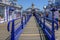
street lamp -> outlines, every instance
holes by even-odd
[[[46,10],[46,6],[42,7],[44,8],[44,19],[43,17],[44,23],[43,28],[45,28],[45,18]]]
[[[43,7],[45,13],[44,14],[45,17],[46,10],[46,6]]]
[[[53,31],[52,36],[52,40],[55,40],[55,36],[54,25],[54,12],[58,10],[54,7],[56,6],[52,6],[51,10],[52,12],[52,33]]]
[[[46,10],[46,6],[42,7]]]

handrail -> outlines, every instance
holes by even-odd
[[[10,31],[10,30],[9,27],[10,29],[10,24],[13,20],[17,20],[22,18],[18,18],[16,19],[10,20],[7,25],[7,30]]]
[[[41,18],[45,18],[45,20],[52,22],[52,19],[45,17],[41,17],[38,13],[37,15]],[[58,30],[58,21],[54,19],[55,20],[53,20],[56,25],[56,30]]]
[[[26,25],[29,20],[31,16],[31,14],[26,16],[25,19],[23,20],[23,17],[20,18],[14,19],[8,22],[7,29],[8,31],[10,31],[9,27],[10,28],[10,24],[12,22],[12,27],[11,27],[11,40],[15,40],[16,39],[16,40],[19,39],[17,38],[19,36],[20,31],[22,31],[23,28],[24,28],[24,25]],[[19,22],[15,24],[15,21],[19,19],[21,19],[21,23],[17,29],[15,29],[15,26],[20,23],[20,22]],[[24,21],[24,22],[23,22]]]
[[[56,30],[58,30],[58,20],[57,22],[54,18],[54,22],[56,25]],[[46,17],[42,17],[40,18],[44,18],[48,21],[52,22],[52,19]]]
[[[50,26],[52,26],[52,30],[49,28],[47,26],[44,22],[42,22],[41,18],[43,18],[44,20],[44,18],[49,20],[53,23],[53,21],[54,21],[55,24],[56,22],[58,28],[58,25],[57,21],[53,20],[51,20],[51,19],[45,17],[41,17],[39,14],[35,14],[35,16],[37,20],[37,21],[42,28],[43,32],[45,33],[48,38],[48,40],[55,40],[55,34],[54,36],[55,32],[53,29],[53,25]]]

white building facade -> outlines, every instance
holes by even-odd
[[[19,16],[20,18],[20,15],[22,7],[18,5],[14,5],[9,2],[9,0],[0,0],[0,21],[1,23],[5,21],[9,21],[18,17]],[[13,16],[14,14],[14,18],[12,18]],[[17,10],[19,11],[16,11]],[[17,15],[18,15],[18,16],[17,17]]]

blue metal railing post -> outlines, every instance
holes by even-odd
[[[9,31],[11,30],[9,29],[10,27],[10,22],[8,22],[7,29]]]
[[[43,30],[45,27],[45,13],[44,16],[43,21],[44,19],[43,23],[44,21]]]
[[[41,20],[39,15],[39,23],[40,25],[40,20]]]
[[[26,23],[26,15],[25,17],[25,25]]]
[[[58,10],[54,7],[51,9],[52,13],[52,33],[53,31],[51,40],[55,40],[55,36],[54,25],[54,12]]]
[[[11,36],[11,40],[15,40],[14,35],[14,20],[12,20],[12,27]]]
[[[40,23],[41,25],[41,21],[42,19],[40,14],[40,16]]]
[[[56,30],[58,30],[58,24],[57,22],[57,26]]]
[[[54,10],[52,13],[52,33],[53,31],[52,35],[52,39],[50,40],[55,40],[55,36],[54,25]]]
[[[56,21],[56,30],[58,30],[58,21]]]
[[[23,30],[23,17],[22,15],[21,22],[22,28]]]

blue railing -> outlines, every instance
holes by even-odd
[[[31,15],[32,14],[28,15],[27,16],[15,19],[12,20],[8,22],[7,30],[10,31],[10,24],[12,23],[11,29],[10,40],[18,40],[19,38],[20,33],[21,34],[23,29],[29,20],[31,16]],[[15,24],[15,21],[18,20],[20,19],[21,21]],[[18,28],[15,29],[16,24],[17,25],[20,24],[18,27]],[[24,18],[24,19],[23,20],[23,18]]]
[[[58,21],[54,19],[52,22],[52,19],[45,17],[39,17],[42,19],[46,18],[45,19],[45,20],[51,23],[54,21],[54,25],[55,23],[56,25],[55,29],[58,30]]]
[[[53,26],[54,22],[56,24],[56,28],[58,31],[58,22],[54,20],[48,19],[50,18],[42,17],[38,14],[35,14],[36,19],[38,23],[42,29],[44,33],[48,40],[55,40],[55,30],[54,32],[55,29],[53,28],[54,24]],[[51,28],[52,26],[51,30],[49,27],[51,26],[47,26],[45,23],[47,22],[45,20],[49,21],[52,23]],[[42,21],[43,19],[43,23]]]

